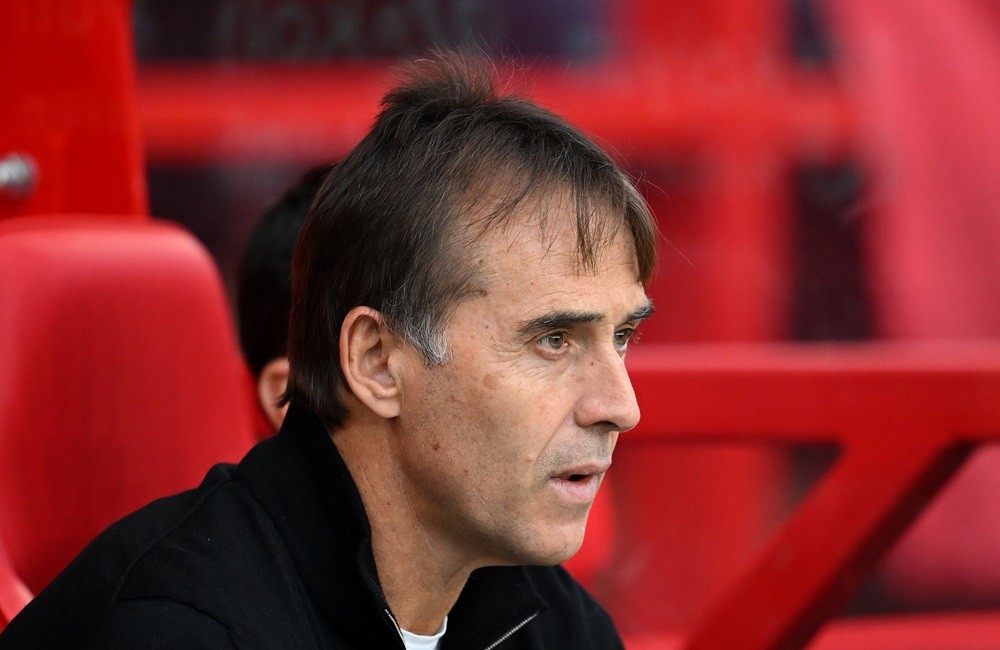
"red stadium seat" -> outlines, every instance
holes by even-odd
[[[144,149],[139,126],[131,16],[133,2],[124,0],[49,1],[10,0],[0,3],[0,75],[4,88],[0,105],[0,160],[15,152],[31,159],[37,166],[36,188],[18,200],[8,200],[0,190],[0,218],[49,214],[110,214],[130,220],[143,217],[147,213]]]
[[[4,547],[0,541],[0,631],[8,621],[10,617],[30,601],[32,594],[20,579],[11,565],[9,557]]]
[[[238,460],[252,442],[251,410],[242,382],[242,366],[220,278],[207,253],[186,231],[157,221],[94,217],[30,217],[0,221],[0,438],[0,628],[26,602],[24,586],[35,594],[99,531],[118,518],[158,497],[195,486],[213,463]]]

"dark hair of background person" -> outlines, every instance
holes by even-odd
[[[291,305],[291,274],[292,258],[296,240],[323,179],[332,165],[320,165],[306,172],[278,201],[268,208],[252,231],[240,261],[237,277],[237,313],[240,343],[245,358],[254,376],[258,377],[265,366],[273,359],[287,355],[288,322]]]
[[[348,311],[363,304],[380,312],[389,330],[419,348],[428,364],[446,363],[448,354],[443,338],[450,311],[483,286],[476,268],[476,240],[488,231],[505,225],[518,208],[528,205],[537,216],[544,237],[546,215],[558,213],[560,200],[569,200],[576,214],[577,245],[581,267],[593,270],[597,255],[624,226],[635,243],[639,281],[647,283],[656,260],[656,228],[645,202],[617,164],[585,135],[558,116],[526,100],[498,94],[487,63],[479,57],[439,51],[410,65],[402,84],[387,93],[372,130],[325,179],[297,245],[293,265],[293,299],[289,337],[290,380],[283,400],[309,408],[332,429],[341,425],[347,410],[338,392],[345,383],[338,360],[340,328]]]

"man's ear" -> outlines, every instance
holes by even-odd
[[[287,411],[287,404],[279,407],[279,401],[287,386],[289,375],[289,362],[287,357],[278,357],[265,364],[258,377],[257,384],[258,397],[262,408],[268,420],[276,430],[280,428]]]
[[[386,419],[398,416],[401,408],[399,383],[391,362],[393,355],[399,350],[400,342],[388,329],[380,312],[369,307],[359,306],[348,312],[341,327],[339,349],[341,367],[348,387],[355,397],[377,415]]]

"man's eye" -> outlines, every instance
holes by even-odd
[[[614,334],[614,346],[620,350],[625,350],[627,347],[629,342],[635,333],[635,329],[630,327],[617,330]]]
[[[555,351],[562,349],[566,343],[566,335],[562,332],[557,332],[548,334],[540,338],[538,343],[542,347],[548,350]]]

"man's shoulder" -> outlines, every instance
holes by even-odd
[[[105,582],[94,586],[110,598],[121,599],[147,596],[135,590],[154,591],[201,574],[186,565],[195,555],[217,566],[216,557],[223,554],[212,548],[212,540],[218,542],[217,546],[233,541],[233,528],[245,528],[253,508],[244,490],[233,481],[235,466],[222,464],[214,466],[197,488],[157,500],[116,522],[95,538],[50,587],[59,588],[66,581],[71,587],[77,578],[101,576]],[[254,541],[252,536],[235,538],[242,544]]]
[[[266,513],[235,479],[235,466],[219,465],[212,469],[198,488],[155,501],[114,524],[93,540],[61,574],[26,607],[0,638],[0,646],[21,647],[16,639],[58,648],[76,644],[92,635],[127,634],[125,613],[137,611],[177,633],[185,632],[169,622],[177,616],[189,621],[188,630],[230,627],[235,622],[258,620],[262,609],[278,599],[271,592],[292,589],[290,562],[282,553],[280,541]],[[272,614],[281,619],[285,612],[275,610]]]
[[[116,602],[83,641],[83,648],[98,650],[134,648],[166,649],[185,648],[217,648],[222,650],[237,647],[227,626],[205,613],[187,604],[159,599],[142,599]]]

